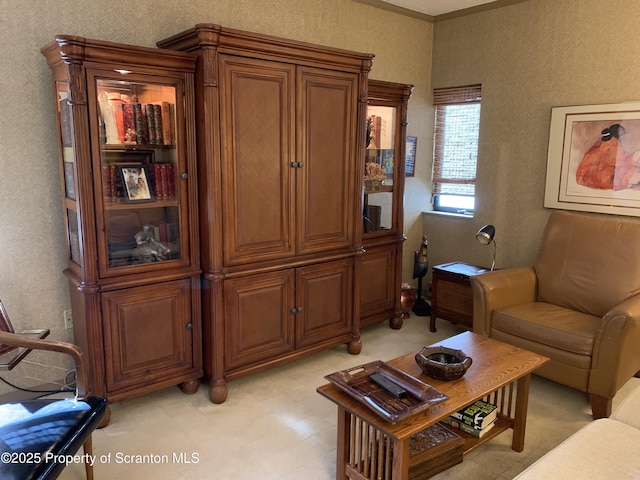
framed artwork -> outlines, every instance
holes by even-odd
[[[140,165],[118,165],[119,176],[124,186],[125,196],[125,201],[132,202],[147,202],[153,200],[153,191],[149,180],[150,178],[145,167]]]
[[[415,174],[415,160],[417,141],[417,137],[413,136],[407,136],[406,140],[405,161],[405,176],[409,177],[413,177]]]
[[[640,216],[640,101],[627,103],[558,107],[552,108],[549,140],[544,207],[621,215]]]

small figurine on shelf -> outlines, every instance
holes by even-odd
[[[418,278],[418,293],[416,301],[412,309],[413,313],[419,316],[429,316],[431,312],[430,310],[430,306],[422,297],[422,279],[427,274],[428,266],[428,260],[427,251],[428,243],[426,235],[423,235],[420,249],[414,252],[414,265],[413,278]]]
[[[365,165],[365,190],[377,190],[381,188],[383,182],[386,177],[386,172],[385,168],[378,164],[374,162],[367,162]]]
[[[141,263],[145,263],[157,261],[163,261],[167,259],[167,255],[170,253],[170,249],[159,241],[155,239],[152,226],[147,224],[142,227],[142,230],[135,235],[137,246],[134,253]]]

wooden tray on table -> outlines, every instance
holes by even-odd
[[[328,380],[390,422],[395,423],[404,418],[424,410],[434,404],[447,399],[447,395],[420,380],[397,369],[377,359],[377,361],[331,374],[323,377]],[[397,398],[372,381],[370,376],[377,373],[381,374],[407,391],[406,398]]]

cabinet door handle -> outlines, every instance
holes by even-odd
[[[193,325],[190,321],[186,326],[186,328],[190,330],[193,329]]]
[[[291,167],[294,168],[302,168],[304,165],[304,163],[302,162],[291,162]]]
[[[188,173],[184,172],[181,175],[181,179],[186,180],[188,179]]]
[[[293,314],[300,313],[298,312],[302,311],[302,307],[295,307],[293,308],[289,311]]]

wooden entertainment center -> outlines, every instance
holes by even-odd
[[[389,319],[392,328],[401,328],[402,211],[407,105],[413,86],[367,79],[374,55],[315,45],[207,24],[202,24],[157,43],[158,48],[145,48],[62,35],[42,49],[53,74],[65,229],[68,243],[67,274],[70,283],[75,341],[89,355],[91,391],[113,402],[179,383],[186,392],[194,392],[203,373],[209,382],[209,395],[214,404],[226,401],[228,381],[343,343],[351,355],[361,352],[360,327]],[[382,175],[372,187],[364,172],[373,164]],[[367,118],[376,117],[377,128],[367,129]]]
[[[344,342],[352,354],[360,353],[358,272],[362,254],[362,187],[367,97],[367,79],[373,56],[220,27],[212,24],[198,24],[194,28],[157,43],[159,47],[197,53],[196,95],[198,108],[198,154],[203,276],[204,368],[210,384],[210,399],[219,404],[227,397],[226,381]]]

